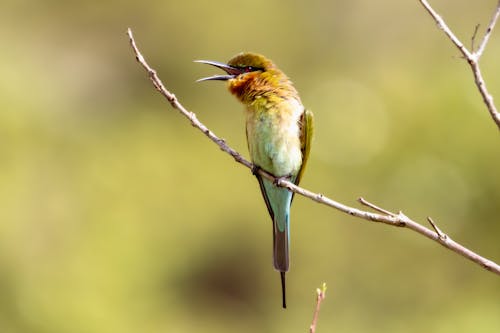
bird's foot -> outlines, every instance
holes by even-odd
[[[281,181],[290,181],[292,177],[292,175],[286,175],[284,176],[276,177],[273,182],[274,185],[278,187]]]
[[[258,165],[254,164],[253,163],[251,170],[251,171],[254,176],[258,176],[259,172],[260,168],[261,169]]]

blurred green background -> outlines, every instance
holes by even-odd
[[[0,250],[0,333],[196,332],[307,332],[312,316],[315,288],[326,281],[329,291],[320,314],[318,332],[500,332],[500,283],[499,277],[412,232],[356,219],[297,196],[292,209],[292,266],[288,278],[289,310],[280,309],[279,275],[271,268],[271,224],[256,181],[249,170],[235,163],[177,113],[154,91],[144,72],[135,61],[125,33],[130,26],[143,53],[170,90],[212,130],[247,157],[242,108],[220,82],[194,83],[198,78],[216,73],[216,69],[191,62],[196,59],[226,60],[242,50],[258,52],[270,57],[293,79],[305,105],[316,114],[316,135],[303,186],[354,206],[359,195],[390,210],[401,211],[423,223],[429,215],[454,239],[492,260],[500,261],[500,227],[498,213],[500,198],[500,143],[497,131],[482,102],[467,65],[417,1],[226,1],[151,1],[147,3],[110,1],[4,1],[0,5]],[[467,46],[476,24],[481,23],[481,36],[497,1],[435,0],[433,4]],[[494,32],[481,63],[490,91],[500,102],[500,28]]]

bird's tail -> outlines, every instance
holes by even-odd
[[[288,216],[287,220],[284,225],[284,229],[281,231],[276,220],[273,224],[274,229],[273,232],[273,262],[275,269],[281,272],[287,272],[289,269],[289,233]]]
[[[282,302],[283,308],[286,308],[286,293],[285,274],[289,269],[289,205],[286,210],[283,211],[284,215],[280,214],[275,214],[273,224],[273,262],[275,269],[280,272],[282,289]]]
[[[292,193],[286,189],[276,187],[269,181],[258,176],[257,176],[267,207],[273,222],[273,264],[276,270],[280,272],[282,288],[282,292],[283,308],[286,308],[286,295],[285,274],[289,268],[289,235],[289,223],[290,207],[292,199]]]

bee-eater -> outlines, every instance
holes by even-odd
[[[275,269],[280,272],[282,288],[282,307],[286,308],[285,272],[289,271],[290,208],[293,197],[293,193],[284,188],[278,187],[270,181],[262,176],[256,171],[260,168],[280,178],[285,178],[298,185],[304,171],[309,154],[313,128],[313,113],[304,108],[296,90],[287,76],[275,66],[273,62],[261,55],[252,53],[240,53],[225,63],[201,60],[197,61],[217,67],[225,71],[225,75],[217,75],[197,80],[222,80],[228,82],[228,89],[241,102],[245,105],[246,113],[246,132],[248,147],[252,162],[255,166],[254,173],[257,178],[269,213],[273,222],[273,261]]]

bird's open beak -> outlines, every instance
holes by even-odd
[[[235,78],[236,76],[240,75],[243,71],[239,68],[228,65],[220,62],[204,60],[195,60],[195,62],[202,63],[214,66],[223,70],[228,74],[224,75],[216,75],[199,79],[196,81],[198,82],[210,80],[220,80],[224,81]]]

